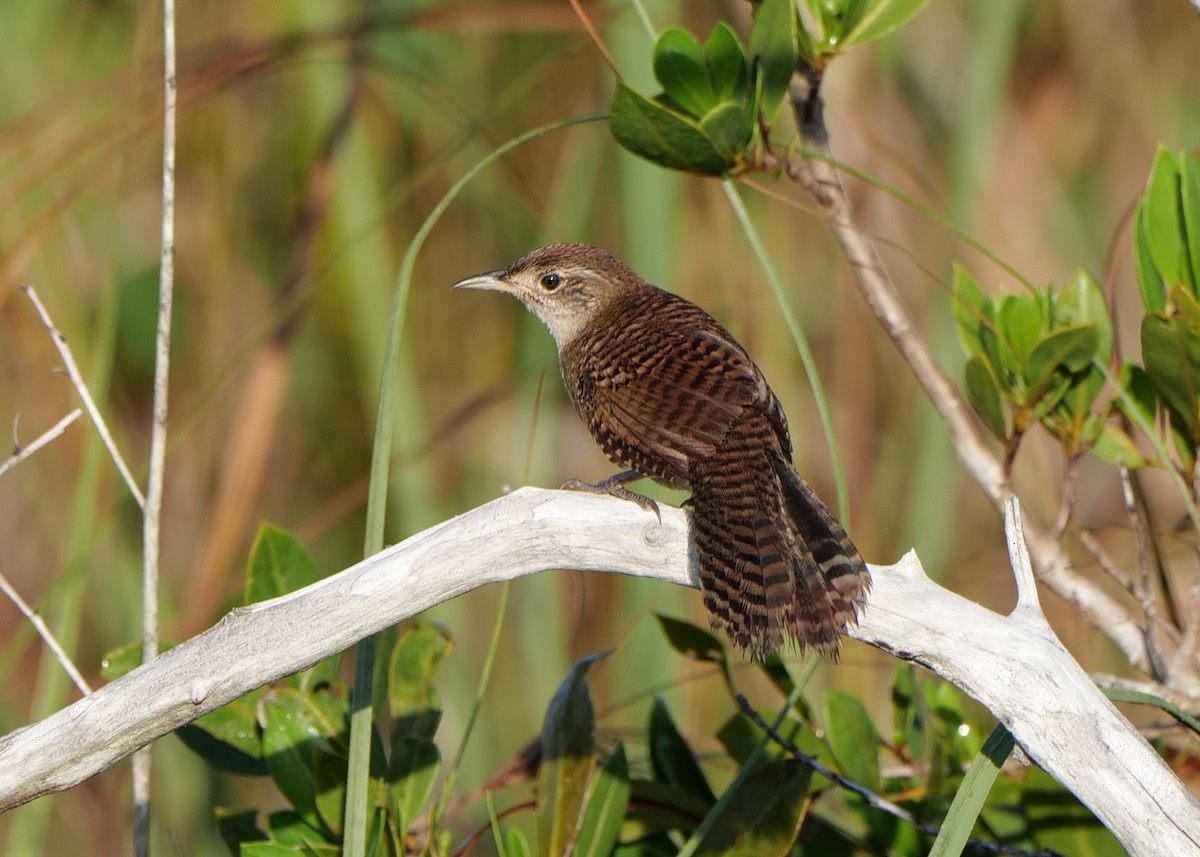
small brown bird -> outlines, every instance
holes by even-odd
[[[594,486],[573,482],[565,486],[609,493],[657,510],[655,503],[627,488],[627,483],[646,476],[671,487],[690,490],[703,596],[713,626],[723,628],[736,645],[760,657],[790,642],[837,657],[840,632],[856,618],[870,584],[868,569],[844,529],[792,467],[790,435],[781,405],[750,356],[720,324],[696,305],[648,283],[610,253],[584,244],[554,244],[535,250],[504,269],[464,279],[454,287],[502,291],[515,296],[547,326],[557,343],[562,374],[572,403],[609,459],[626,470]]]

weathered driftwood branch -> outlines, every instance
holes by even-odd
[[[50,717],[0,738],[0,810],[71,787],[161,736],[263,684],[305,668],[367,636],[474,588],[548,569],[598,570],[650,577],[682,585],[696,586],[695,559],[689,545],[686,512],[663,506],[662,523],[631,503],[592,495],[525,488],[423,532],[351,568],[291,595],[235,610],[214,627]],[[1103,696],[1053,634],[1040,610],[1023,550],[1016,551],[1020,598],[1012,616],[1000,616],[931,582],[912,553],[893,566],[873,566],[874,586],[868,607],[853,637],[926,665],[980,701],[1009,728],[1031,758],[1079,796],[1134,855],[1200,854],[1200,806],[1135,729]]]

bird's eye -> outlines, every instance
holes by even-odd
[[[561,276],[556,273],[551,273],[542,276],[540,280],[540,284],[546,291],[553,291],[558,288],[561,283]]]

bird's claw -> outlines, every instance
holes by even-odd
[[[662,520],[661,511],[657,502],[650,498],[629,489],[623,481],[614,477],[594,484],[575,479],[567,481],[561,486],[562,490],[573,490],[596,494],[605,494],[633,502],[644,510],[653,512],[661,525]]]

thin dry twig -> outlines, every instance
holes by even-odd
[[[5,473],[46,445],[64,434],[66,430],[82,413],[80,409],[76,408],[27,446],[21,447],[14,438],[14,453],[0,467],[0,476]]]
[[[91,694],[93,690],[68,655],[40,615],[28,605],[4,574],[0,571],[0,589],[17,607],[28,620],[58,660],[81,693],[86,696]]]
[[[25,283],[20,286],[31,302],[50,335],[63,361],[68,375],[104,444],[132,495],[140,508],[145,509],[145,499],[119,451],[74,359],[66,338],[55,326],[52,319],[32,285]]]
[[[163,70],[164,96],[160,270],[153,404],[147,492],[143,522],[143,663],[149,663],[157,656],[159,647],[158,606],[159,554],[167,427],[172,309],[174,284],[175,186],[177,83],[175,15],[175,0],[163,0],[164,65]],[[136,857],[148,857],[150,849],[151,752],[147,746],[136,753],[133,760],[134,845]]]
[[[1013,491],[1002,465],[976,428],[954,384],[945,376],[908,312],[869,235],[857,226],[831,152],[819,89],[820,73],[802,67],[793,76],[789,90],[798,129],[809,150],[790,166],[790,173],[811,193],[849,261],[859,291],[910,367],[950,434],[960,462],[1000,512]],[[1029,525],[1025,533],[1039,578],[1057,594],[1075,605],[1090,622],[1119,647],[1133,666],[1148,673],[1152,668],[1141,627],[1124,607],[1098,586],[1076,572],[1063,546],[1049,534]]]

